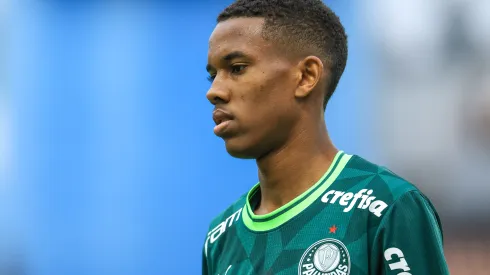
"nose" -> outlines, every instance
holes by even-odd
[[[210,103],[214,105],[228,103],[230,99],[230,92],[221,84],[215,80],[208,91],[206,95],[207,99],[211,102]]]

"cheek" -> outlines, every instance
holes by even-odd
[[[247,108],[252,116],[257,116],[259,120],[264,116],[276,112],[281,104],[281,98],[277,96],[274,86],[265,84],[261,84],[254,89],[253,93],[247,94],[242,97],[243,102],[248,106]]]
[[[256,90],[258,93],[247,100],[247,96],[244,96],[244,102],[246,105],[244,116],[244,121],[249,129],[259,135],[273,131],[279,125],[283,125],[282,121],[289,115],[289,104],[285,97],[280,90],[275,90],[274,87],[270,87],[263,85]]]
[[[244,94],[242,98],[244,100],[250,100],[254,105],[259,106],[273,106],[279,104],[287,98],[287,94],[288,92],[285,83],[286,79],[282,79],[275,75],[267,75],[265,72],[255,78],[256,82],[252,84],[253,88],[251,89],[250,93]]]
[[[285,111],[289,110],[294,101],[294,91],[290,88],[292,87],[291,80],[282,73],[269,74],[264,71],[260,71],[252,75],[250,81],[242,83],[243,87],[248,87],[238,94],[237,99],[242,107],[244,112],[243,115],[244,122],[246,121],[253,124],[261,127],[266,126],[271,123],[276,123],[276,120],[283,116]]]

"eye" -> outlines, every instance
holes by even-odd
[[[214,80],[216,76],[217,75],[210,75],[207,77],[208,81],[212,83]]]
[[[232,65],[231,68],[231,73],[234,74],[239,74],[243,72],[243,70],[248,66],[244,65]]]

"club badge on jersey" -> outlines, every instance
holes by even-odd
[[[319,274],[338,275],[350,275],[350,266],[351,266],[349,253],[346,247],[341,241],[331,238],[327,238],[319,241],[310,246],[304,253],[300,261],[298,269],[298,275],[315,275]]]

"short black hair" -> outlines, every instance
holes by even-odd
[[[348,52],[347,45],[347,36],[338,16],[320,0],[237,0],[220,13],[217,19],[218,23],[232,18],[247,17],[261,17],[265,19],[263,37],[273,37],[288,45],[309,54],[314,54],[323,60],[324,66],[330,69],[331,75],[323,103],[324,109],[333,94],[344,71],[346,65]]]

